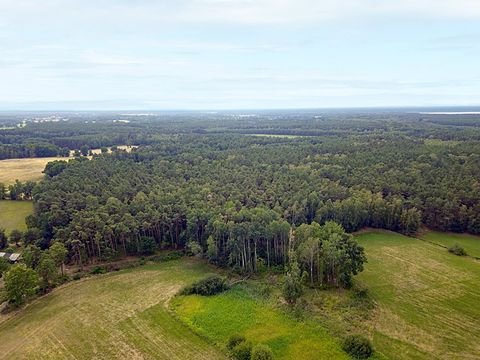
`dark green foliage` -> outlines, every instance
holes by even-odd
[[[65,170],[68,165],[67,161],[59,160],[58,160],[51,162],[47,163],[47,164],[43,172],[49,177],[53,177],[58,175]]]
[[[187,295],[196,294],[205,296],[209,296],[217,294],[222,292],[228,290],[229,287],[225,279],[217,275],[213,275],[198,281],[184,288],[181,293],[183,295]]]
[[[449,248],[448,249],[449,252],[458,256],[466,256],[467,254],[467,253],[459,244],[455,244]]]
[[[370,357],[373,353],[373,347],[368,339],[360,335],[348,335],[344,340],[342,346],[343,350],[355,359],[366,359]]]
[[[233,334],[235,335],[230,336],[227,342],[227,346],[226,344],[227,349],[231,351],[233,348],[242,343],[246,341],[246,339],[243,335],[237,334]]]
[[[6,271],[10,268],[10,264],[9,263],[4,257],[0,258],[0,279]]]
[[[90,274],[95,275],[99,274],[103,274],[107,272],[106,268],[102,266],[95,266],[90,270]]]
[[[155,253],[156,245],[155,241],[153,237],[143,237],[140,239],[141,247],[141,254],[146,255],[151,255]]]
[[[4,249],[8,244],[8,238],[5,232],[5,229],[0,228],[0,250]]]
[[[233,348],[231,352],[232,356],[235,360],[250,360],[251,358],[252,349],[253,347],[251,343],[247,341],[244,341],[239,344]]]
[[[272,350],[266,345],[262,344],[258,344],[253,347],[251,354],[251,360],[273,360],[273,355]]]

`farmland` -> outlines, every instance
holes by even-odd
[[[26,181],[39,181],[43,176],[42,171],[43,171],[47,163],[56,160],[65,160],[65,158],[49,157],[44,158],[30,158],[14,159],[0,160],[0,183],[11,184],[18,180],[23,182]]]
[[[194,334],[185,326],[173,318],[166,308],[167,301],[186,283],[195,280],[211,270],[207,265],[193,261],[175,261],[160,265],[156,264],[70,283],[56,290],[51,294],[39,299],[17,314],[0,315],[0,359],[87,359],[96,358],[137,359],[143,358],[168,359],[224,359],[224,354]]]
[[[441,247],[394,233],[377,231],[360,234],[357,238],[366,249],[368,260],[365,270],[359,277],[359,281],[367,287],[377,304],[376,314],[370,325],[374,345],[378,351],[393,359],[472,359],[480,357],[480,345],[473,339],[480,338],[480,307],[480,263],[470,258],[460,257],[451,254]],[[464,240],[470,237],[458,235]]]
[[[15,229],[23,231],[26,230],[25,218],[33,212],[33,206],[32,202],[28,201],[20,201],[0,200],[0,228],[6,229],[7,233]]]

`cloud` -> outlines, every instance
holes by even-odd
[[[471,20],[480,19],[480,2],[476,0],[180,0],[164,1],[142,0],[135,1],[117,0],[48,0],[41,1],[32,0],[0,0],[0,11],[4,20],[10,20],[11,25],[16,21],[31,21],[35,22],[50,21],[61,23],[73,22],[79,24],[88,24],[97,22],[123,24],[127,26],[132,22],[141,25],[145,23],[160,22],[166,24],[177,23],[244,24],[257,25],[280,24],[311,24],[322,22],[349,20],[369,21],[373,19],[382,19],[386,17]]]

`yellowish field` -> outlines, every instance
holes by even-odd
[[[14,159],[0,160],[0,183],[11,184],[15,182],[15,180],[26,181],[30,180],[33,181],[39,181],[43,176],[42,171],[43,171],[47,163],[56,160],[64,160],[67,158],[57,157],[49,157],[45,158],[34,158]]]

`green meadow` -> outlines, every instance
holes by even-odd
[[[195,331],[208,339],[221,348],[224,348],[229,337],[235,334],[241,334],[254,344],[259,343],[266,344],[272,349],[275,359],[346,359],[350,358],[341,350],[338,341],[333,338],[322,325],[317,322],[306,320],[297,320],[283,310],[276,307],[261,298],[250,284],[236,286],[227,292],[215,296],[205,297],[195,295],[178,297],[173,301],[173,305],[179,317]]]
[[[0,227],[6,230],[7,234],[15,229],[23,231],[26,230],[25,218],[33,212],[33,206],[32,202],[28,201],[20,201],[0,200]]]
[[[448,248],[456,244],[457,244],[464,248],[468,255],[476,257],[480,257],[480,236],[470,235],[466,234],[450,233],[434,231],[427,231],[420,236],[420,238],[425,240]]]
[[[468,257],[458,257],[438,246],[416,239],[389,232],[378,231],[364,233],[357,236],[357,240],[365,247],[368,259],[365,271],[358,276],[358,281],[368,288],[370,295],[376,303],[373,318],[369,320],[369,334],[377,351],[392,359],[480,359],[480,344],[477,340],[480,336],[480,262]]]

